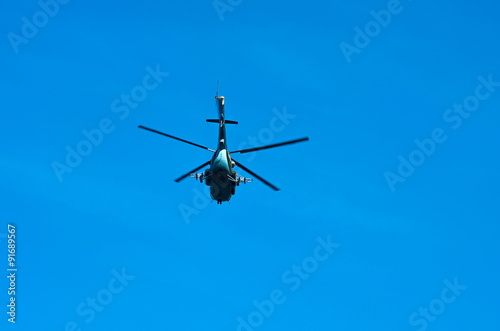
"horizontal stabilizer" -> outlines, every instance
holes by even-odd
[[[207,119],[206,122],[214,123],[218,123],[221,121],[218,119]],[[225,124],[238,124],[238,122],[236,121],[229,120],[225,120]]]

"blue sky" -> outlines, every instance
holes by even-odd
[[[498,5],[431,1],[284,2],[220,0],[216,9],[212,1],[171,2],[167,1],[56,2],[11,1],[0,14],[2,92],[0,174],[0,237],[7,275],[7,224],[17,226],[16,326],[9,322],[4,311],[2,326],[22,330],[434,330],[498,330],[499,229],[500,63]],[[228,145],[233,150],[254,140],[260,145],[309,136],[310,142],[238,156],[237,160],[282,189],[276,193],[257,181],[238,188],[230,204],[208,203],[205,186],[190,178],[179,184],[172,180],[211,158],[211,153],[136,128],[139,123],[215,149],[217,128],[203,120],[217,116],[213,99],[217,79],[226,101],[226,117],[241,123],[228,128]],[[8,281],[4,277],[2,301],[8,304]]]

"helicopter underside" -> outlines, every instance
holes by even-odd
[[[222,170],[215,173],[212,173],[208,168],[205,172],[205,184],[210,186],[210,194],[212,199],[216,201],[220,204],[225,201],[229,201],[235,193],[235,188],[236,184],[234,180],[234,176],[229,175],[227,171]]]
[[[226,149],[221,149],[216,152],[213,159],[211,168],[205,171],[205,181],[206,185],[210,186],[210,192],[212,199],[217,201],[218,205],[225,201],[229,201],[235,193],[235,185],[236,187],[235,179],[236,173],[230,168],[229,163],[230,163],[229,156]]]

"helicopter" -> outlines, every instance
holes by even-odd
[[[242,154],[292,144],[309,140],[308,137],[257,147],[232,151],[228,151],[226,136],[226,124],[238,124],[238,121],[226,120],[224,108],[225,104],[225,100],[224,96],[219,96],[217,91],[215,98],[219,116],[219,119],[207,119],[206,122],[219,124],[218,143],[216,150],[211,149],[193,142],[176,137],[154,129],[140,125],[137,127],[139,128],[171,138],[209,151],[214,153],[212,158],[208,161],[190,171],[174,180],[175,182],[179,182],[188,177],[188,176],[196,179],[210,187],[210,197],[219,204],[230,200],[235,193],[236,187],[242,183],[246,184],[252,182],[253,178],[244,177],[237,174],[233,169],[236,166],[242,169],[256,178],[272,189],[278,192],[279,188],[272,184],[231,157],[231,154],[241,153]],[[210,168],[201,173],[196,172],[210,164]]]

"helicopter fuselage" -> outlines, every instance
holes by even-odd
[[[216,97],[219,115],[219,125],[218,146],[212,158],[210,168],[205,171],[204,177],[206,185],[210,186],[210,194],[212,199],[217,201],[219,204],[225,201],[229,201],[235,193],[236,179],[236,173],[233,169],[233,164],[227,148],[224,112],[224,97],[220,96]]]

